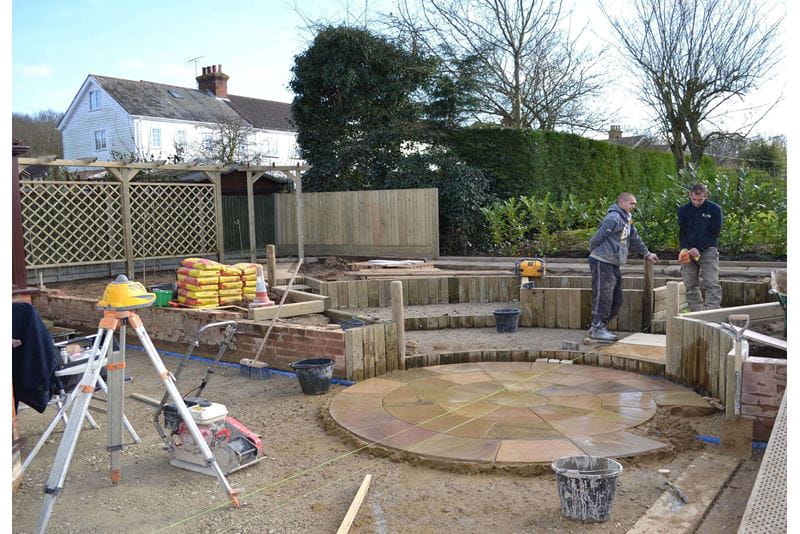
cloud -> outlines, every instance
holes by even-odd
[[[50,66],[46,65],[23,65],[19,67],[21,72],[25,75],[33,77],[46,78],[52,77],[55,73],[54,69]]]

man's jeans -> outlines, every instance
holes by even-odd
[[[589,262],[592,276],[592,325],[601,325],[606,326],[618,313],[623,302],[622,278],[619,266],[590,258]]]
[[[700,311],[704,309],[715,309],[720,308],[722,296],[721,286],[719,282],[719,254],[716,247],[709,247],[701,252],[699,261],[690,260],[690,263],[681,265],[681,272],[686,292],[686,299],[691,311]],[[700,288],[701,284],[700,279],[702,276],[702,288],[705,295],[705,307]]]

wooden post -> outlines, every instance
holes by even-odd
[[[295,178],[293,180],[296,188],[295,192],[296,196],[297,237],[298,249],[298,256],[300,260],[304,259],[304,232],[303,209],[302,184],[302,177],[300,171],[298,170],[294,172]]]
[[[673,317],[679,315],[679,299],[680,301],[679,289],[680,283],[675,281],[669,281],[666,285],[666,304],[665,317],[666,339],[666,352],[665,373],[668,378],[677,376],[680,368],[681,340],[680,332],[676,331]]]
[[[255,173],[251,172],[246,172],[246,178],[248,217],[249,236],[250,244],[250,259],[251,263],[255,263],[256,259],[256,238],[254,205],[253,186],[254,181],[253,178]]]
[[[267,282],[269,287],[272,288],[276,285],[276,248],[274,244],[269,244],[266,246],[267,266]]]
[[[130,202],[130,182],[140,169],[122,168],[107,168],[106,170],[116,176],[121,181],[121,195],[123,227],[127,275],[129,279],[135,279],[134,262],[134,255],[132,239],[132,218]]]
[[[217,238],[218,258],[220,263],[224,263],[224,228],[222,202],[222,193],[221,172],[204,171],[204,173],[215,186],[215,202],[216,228]]]
[[[398,356],[400,369],[405,369],[405,359],[404,318],[403,295],[403,285],[401,281],[391,281],[391,295],[392,317],[397,326],[397,336]]]
[[[644,261],[643,287],[642,308],[642,331],[650,332],[653,312],[653,295],[654,273],[654,264],[646,259]]]
[[[19,170],[17,158],[29,150],[29,146],[18,145],[12,144],[12,161],[11,176],[12,186],[11,205],[12,211],[11,215],[12,235],[11,245],[12,261],[12,289],[25,289],[27,286],[27,279],[25,263],[25,255],[22,224],[21,207],[21,199],[19,179]]]

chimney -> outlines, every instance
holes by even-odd
[[[622,131],[620,125],[611,125],[608,134],[608,140],[618,140],[622,138]]]
[[[228,98],[227,83],[229,76],[223,73],[220,65],[215,65],[202,68],[202,74],[196,78],[198,85],[198,89],[201,91],[209,92],[220,98]]]

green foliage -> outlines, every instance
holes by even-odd
[[[486,239],[486,223],[480,208],[484,204],[493,200],[491,181],[482,171],[470,167],[440,151],[434,149],[424,154],[412,154],[400,160],[398,168],[385,177],[384,181],[376,183],[377,188],[438,188],[440,247],[441,254],[464,255],[473,254],[483,248],[483,244]]]
[[[740,152],[740,157],[746,161],[747,165],[750,169],[762,170],[767,172],[770,176],[785,176],[786,173],[787,155],[785,143],[781,138],[775,138],[768,140],[762,138],[758,138],[749,142],[745,148]]]
[[[615,201],[614,197],[589,198],[570,195],[561,201],[552,201],[549,192],[538,196],[516,197],[496,202],[483,209],[494,250],[502,254],[516,255],[522,252],[544,255],[558,251],[588,251],[588,241],[609,206]],[[728,256],[748,253],[785,255],[787,239],[787,208],[785,183],[777,180],[764,180],[740,170],[737,174],[718,174],[705,181],[709,189],[709,199],[721,205],[723,212],[723,226],[720,238],[720,251]],[[677,252],[678,246],[677,209],[688,201],[688,185],[699,181],[700,174],[692,166],[668,178],[669,187],[660,191],[644,189],[637,193],[637,208],[633,215],[634,222],[642,238],[651,250]]]
[[[572,194],[584,199],[615,194],[627,190],[635,194],[644,189],[659,191],[671,186],[668,176],[677,171],[671,154],[654,151],[636,150],[602,141],[597,141],[566,133],[536,130],[520,130],[493,126],[483,127],[453,130],[446,140],[447,145],[468,164],[485,170],[496,179],[498,197],[507,198],[522,195],[538,196],[550,192],[554,198],[560,199]]]
[[[299,130],[298,141],[303,157],[312,167],[304,176],[304,189],[311,191],[328,191],[372,188],[397,168],[403,156],[402,143],[414,139],[421,115],[421,105],[412,99],[412,95],[426,84],[435,69],[433,61],[403,49],[386,39],[363,29],[344,26],[328,26],[319,31],[310,47],[296,57],[290,86],[295,94],[292,106],[294,120]]]

